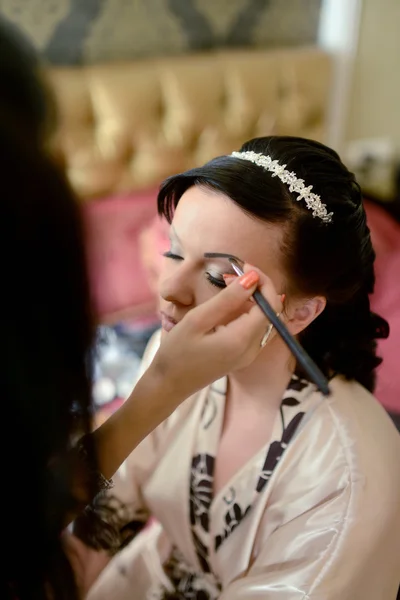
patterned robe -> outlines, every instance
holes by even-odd
[[[103,522],[101,531],[92,531],[93,541],[97,534],[115,547],[121,542],[120,532],[136,532],[151,515],[153,521],[114,557],[89,592],[88,600],[395,600],[400,578],[400,436],[382,408],[366,390],[356,383],[337,377],[331,381],[332,396],[324,399],[312,383],[293,376],[285,393],[268,443],[248,461],[213,498],[214,465],[224,414],[226,379],[221,380],[189,399],[136,449],[114,477],[115,487],[110,492],[116,509],[112,515],[106,513],[101,497],[90,511]],[[157,335],[146,353],[144,367],[150,362],[158,346]]]

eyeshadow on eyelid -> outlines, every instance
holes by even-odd
[[[225,273],[225,271],[220,272],[209,268],[205,271],[209,274],[215,278],[223,280],[223,276]]]

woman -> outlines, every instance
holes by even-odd
[[[63,173],[53,158],[49,142],[54,111],[41,81],[39,66],[28,45],[5,26],[0,24],[0,156],[1,216],[0,255],[2,259],[1,331],[4,351],[1,364],[4,479],[2,539],[5,550],[0,581],[0,598],[16,600],[72,599],[77,597],[76,583],[61,535],[70,518],[101,488],[108,485],[108,479],[133,448],[188,395],[236,365],[249,363],[258,353],[259,343],[266,320],[256,307],[249,319],[239,319],[220,329],[220,322],[233,319],[234,306],[238,309],[247,301],[260,277],[250,270],[232,292],[194,311],[177,329],[175,338],[157,356],[153,365],[123,408],[93,435],[89,435],[93,415],[89,355],[93,341],[94,323],[89,294],[82,229],[78,206]],[[69,545],[67,549],[72,564],[76,566],[76,551]],[[184,376],[193,370],[193,364],[196,368],[192,379]],[[237,340],[245,336],[244,347]],[[213,365],[209,363],[210,352],[214,357]],[[84,434],[84,440],[72,446]]]
[[[319,143],[299,138],[271,137],[248,141],[238,153],[214,159],[204,166],[166,180],[158,197],[159,211],[171,221],[171,242],[160,283],[162,324],[161,347],[169,341],[181,319],[235,279],[227,259],[206,257],[206,253],[224,253],[256,264],[271,277],[276,293],[283,296],[282,318],[330,380],[331,397],[326,400],[298,367],[282,339],[272,333],[259,357],[248,367],[234,371],[188,400],[132,453],[118,473],[111,493],[118,518],[108,519],[101,499],[75,523],[76,534],[90,546],[114,553],[152,516],[157,519],[112,560],[87,594],[90,600],[189,599],[251,600],[255,598],[329,600],[394,600],[400,580],[400,476],[398,465],[400,438],[389,418],[372,396],[377,364],[376,339],[388,335],[387,322],[370,312],[369,296],[374,286],[374,256],[359,187],[336,153]],[[150,344],[144,363],[144,370],[160,342],[157,336]]]

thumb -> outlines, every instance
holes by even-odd
[[[186,321],[187,326],[200,333],[208,333],[223,323],[237,315],[237,313],[251,297],[256,289],[260,279],[259,275],[255,270],[250,270],[240,277],[236,277],[234,281],[217,295],[211,299],[192,310],[185,317],[182,322]]]

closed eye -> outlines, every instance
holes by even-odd
[[[206,272],[205,275],[206,278],[210,284],[221,289],[225,288],[226,286],[225,282],[223,278],[217,278],[212,275],[208,272]]]
[[[163,256],[170,259],[178,261],[184,260],[182,259],[184,258],[170,251],[166,251],[168,252],[163,253]]]

